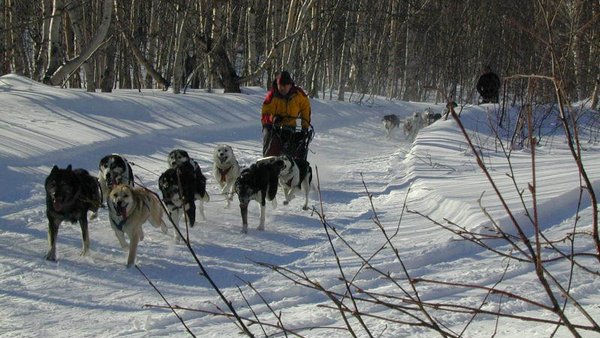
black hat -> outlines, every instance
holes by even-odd
[[[291,76],[289,72],[287,71],[282,71],[277,77],[277,84],[285,85],[289,84],[293,84],[294,81],[293,81]]]

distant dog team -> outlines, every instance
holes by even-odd
[[[402,121],[400,119],[397,115],[393,114],[385,115],[382,120],[383,125],[386,133],[386,137],[390,140],[392,131],[400,126],[402,122],[403,131],[405,138],[411,141],[414,141],[420,129],[430,125],[442,117],[440,113],[435,113],[428,107],[424,112],[416,112],[411,116]]]

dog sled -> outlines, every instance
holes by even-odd
[[[300,159],[307,160],[308,150],[310,143],[314,136],[314,127],[309,122],[309,129],[301,128],[303,118],[279,117],[275,121],[270,132],[270,137],[266,148],[268,149],[265,153],[272,155],[288,155],[295,159]],[[291,126],[284,122],[289,121],[289,119],[295,119],[296,121],[295,127]]]

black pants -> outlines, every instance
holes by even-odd
[[[296,131],[285,129],[274,129],[270,126],[263,126],[263,157],[272,156],[278,156],[283,154],[287,154],[294,158],[299,158],[306,159],[307,155],[307,131]]]
[[[272,156],[278,156],[282,154],[283,150],[283,143],[279,134],[274,132],[272,126],[263,126],[263,157]]]

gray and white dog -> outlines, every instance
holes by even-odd
[[[388,139],[391,138],[391,133],[393,129],[398,128],[400,124],[400,120],[398,116],[394,114],[388,114],[390,115],[385,115],[382,120],[383,125],[386,132],[386,136]]]
[[[98,180],[101,190],[103,203],[107,203],[109,194],[113,187],[119,184],[126,184],[132,187],[134,186],[134,178],[131,166],[124,156],[117,154],[111,154],[102,158],[99,163],[99,171]]]

